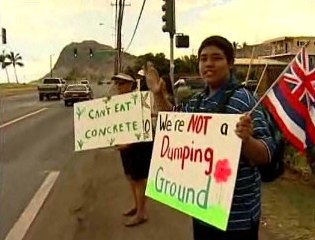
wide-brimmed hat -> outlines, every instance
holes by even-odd
[[[126,81],[135,82],[135,79],[129,75],[124,73],[119,73],[115,75],[111,78],[111,79],[115,81],[117,80],[121,80]]]

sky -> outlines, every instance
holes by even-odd
[[[111,4],[116,0],[0,0],[0,27],[6,27],[8,44],[0,46],[1,51],[20,53],[23,59],[24,67],[18,67],[17,72],[20,82],[28,82],[39,78],[50,71],[50,56],[54,65],[57,60],[62,49],[72,42],[81,42],[85,40],[93,40],[108,45],[114,46],[114,17],[115,9]],[[175,49],[174,58],[185,55],[196,54],[201,41],[205,38],[214,34],[224,36],[230,40],[241,43],[245,41],[250,44],[259,43],[271,38],[283,36],[315,36],[315,16],[314,12],[315,6],[315,0],[195,0],[176,0],[176,32],[190,35],[190,47],[186,49]],[[135,55],[139,55],[151,52],[156,53],[163,52],[169,58],[169,34],[162,32],[162,0],[147,0],[137,32],[128,52]],[[142,4],[144,0],[126,0],[125,14],[123,19],[122,40],[123,48],[126,48],[131,38]],[[7,81],[5,72],[0,69],[0,83]],[[11,82],[15,80],[13,68],[8,68]]]

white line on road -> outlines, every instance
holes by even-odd
[[[17,222],[14,225],[6,237],[5,240],[22,240],[27,232],[33,221],[38,213],[49,193],[56,181],[59,175],[59,172],[51,172],[46,178],[42,185],[41,186],[38,190],[29,204],[21,215]]]
[[[49,108],[42,108],[38,110],[25,115],[15,119],[11,121],[5,123],[1,125],[0,124],[0,129],[15,123],[29,117],[39,113],[48,109]]]

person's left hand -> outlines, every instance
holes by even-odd
[[[163,85],[162,87],[163,83],[161,80],[158,72],[154,66],[152,62],[147,62],[144,68],[145,78],[148,88],[155,94],[162,93]]]
[[[239,121],[236,125],[236,127],[235,132],[237,136],[241,138],[243,142],[249,140],[253,133],[253,127],[252,120],[250,116],[250,115],[245,114],[247,115],[241,116]]]

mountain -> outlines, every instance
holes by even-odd
[[[91,40],[87,40],[80,43],[73,42],[64,47],[60,54],[58,59],[53,68],[53,76],[62,77],[67,80],[83,79],[96,80],[100,80],[105,78],[109,78],[113,75],[114,69],[115,53],[115,49],[107,45],[101,44],[95,41]],[[127,53],[122,53],[122,67],[123,69],[134,64],[136,57]],[[75,47],[77,50],[77,57],[74,56],[74,51]],[[93,54],[90,58],[90,49],[92,49]],[[44,77],[50,76],[50,73],[47,73]]]

